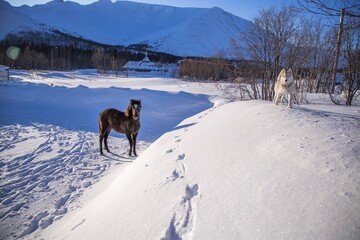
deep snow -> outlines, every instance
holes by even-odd
[[[335,106],[323,95],[309,95],[312,104],[296,106],[292,109],[262,101],[230,102],[217,96],[221,94],[212,83],[190,83],[168,78],[129,78],[101,76],[89,72],[39,73],[30,77],[27,72],[16,71],[11,74],[17,77],[17,81],[3,82],[0,87],[1,110],[1,234],[9,239],[28,233],[24,238],[63,239],[360,239],[360,190],[359,131],[360,107]],[[127,142],[114,133],[109,146],[113,153],[103,157],[98,155],[97,135],[94,131],[98,112],[91,109],[113,104],[120,108],[126,104],[126,100],[120,100],[119,94],[125,98],[146,95],[142,117],[145,127],[141,129],[140,156],[136,159],[126,157]],[[33,115],[26,108],[35,110],[43,98],[47,101],[44,108],[52,114]],[[71,122],[77,111],[91,115],[73,126]],[[158,124],[151,120],[155,113],[159,113]],[[15,106],[4,111],[5,103]],[[85,106],[88,100],[91,106]]]

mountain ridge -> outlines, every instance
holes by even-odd
[[[149,50],[169,53],[180,56],[195,56],[208,57],[213,55],[220,50],[228,50],[230,38],[239,36],[240,32],[247,29],[251,22],[231,14],[217,7],[209,8],[184,8],[127,1],[120,1],[112,2],[108,0],[102,0],[86,5],[81,5],[75,2],[58,0],[30,7],[26,5],[14,7],[4,0],[0,0],[0,19],[2,23],[0,27],[0,39],[7,33],[19,31],[25,28],[37,30],[45,26],[49,29],[57,29],[63,32],[101,43],[115,45],[146,44],[150,46]]]

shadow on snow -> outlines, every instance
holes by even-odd
[[[94,132],[98,133],[98,118],[101,111],[107,108],[114,108],[124,111],[130,99],[141,99],[143,107],[141,114],[141,128],[139,134],[139,140],[154,141],[166,132],[170,131],[183,120],[189,117],[213,106],[206,95],[196,95],[183,92],[173,93],[145,89],[137,90],[122,88],[96,88],[94,89],[82,86],[74,88],[58,87],[54,87],[43,84],[37,84],[9,81],[0,85],[0,125],[20,124],[25,125],[31,125],[34,123],[39,123],[55,125],[71,130],[80,130]],[[113,131],[112,135],[118,136]]]

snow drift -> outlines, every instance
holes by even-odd
[[[290,110],[267,103],[254,101],[232,103],[205,111],[184,121],[176,128],[163,136],[153,144],[103,191],[82,209],[67,216],[61,221],[48,228],[41,236],[47,239],[78,239],[83,238],[116,239],[358,239],[360,235],[359,164],[359,135],[354,133],[360,127],[352,115],[311,110],[301,107]]]
[[[26,72],[15,71],[18,81],[3,82],[0,86],[1,105],[1,150],[1,234],[7,233],[3,238],[48,239],[326,239],[360,239],[360,197],[359,126],[360,106],[347,107],[335,106],[319,93],[309,96],[313,104],[296,106],[292,109],[261,101],[229,102],[216,95],[222,95],[212,83],[187,83],[176,79],[158,78],[128,78],[104,76],[78,72],[74,74],[57,72],[37,75],[46,77],[29,78]],[[173,127],[159,128],[157,132],[163,131],[154,142],[141,141],[139,158],[128,158],[126,143],[118,138],[111,138],[110,146],[114,153],[99,157],[96,133],[91,132],[91,122],[73,127],[66,123],[67,115],[75,116],[88,99],[94,107],[108,103],[95,96],[100,92],[104,96],[148,94],[148,91],[155,93],[147,98],[148,112],[143,112],[142,119],[146,122],[155,111],[162,116],[160,124],[177,119]],[[35,109],[41,99],[51,101],[47,94],[56,95],[57,102],[49,102],[45,107],[50,110],[50,105],[61,111],[62,102],[67,103],[74,99],[73,110],[56,116],[57,121],[44,115],[38,118],[29,112],[21,116],[23,108]],[[152,131],[141,130],[143,141]],[[3,111],[7,104],[14,105],[14,110]],[[70,74],[73,78],[59,77],[62,73],[64,77]],[[20,101],[28,102],[24,105],[18,105]],[[17,224],[12,224],[11,220],[18,220]],[[192,114],[181,116],[188,111]],[[152,129],[150,120],[148,128]]]

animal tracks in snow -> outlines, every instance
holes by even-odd
[[[185,198],[188,200],[190,200],[197,195],[198,195],[198,191],[199,187],[198,184],[196,184],[192,186],[187,185],[185,191]]]
[[[191,239],[195,225],[194,224],[196,217],[196,206],[199,199],[199,187],[197,183],[193,185],[188,185],[186,186],[184,195],[175,206],[173,216],[170,221],[169,225],[165,231],[164,237],[161,238],[161,240],[187,239]]]
[[[185,158],[185,153],[178,155],[177,160],[184,160]]]
[[[170,184],[180,179],[184,182],[185,186],[183,195],[180,199],[175,202],[173,209],[173,214],[168,226],[164,231],[161,240],[170,240],[191,239],[195,225],[197,203],[200,199],[199,188],[199,184],[193,184],[190,178],[186,172],[186,153],[179,151],[180,149],[181,135],[176,135],[175,138],[176,147],[171,148],[164,153],[168,154],[172,154],[175,164],[175,168],[169,176],[165,180],[164,184]]]
[[[166,154],[172,153],[175,149],[176,148],[172,148],[168,150],[167,149]]]
[[[94,133],[80,131],[74,132],[56,126],[36,124],[32,126],[13,125],[0,127],[0,203],[0,239],[18,238],[47,227],[54,221],[60,218],[67,212],[80,206],[78,199],[83,193],[85,189],[97,182],[108,171],[110,167],[119,163],[119,159],[100,157],[98,151],[98,135]],[[128,149],[128,142],[124,139],[116,139],[116,144],[111,144],[113,152],[120,152],[124,149]],[[144,148],[144,144],[140,141],[139,148]],[[115,140],[110,137],[109,141]]]
[[[165,183],[172,182],[180,178],[184,178],[184,176],[183,172],[175,169],[169,177],[167,177]]]

